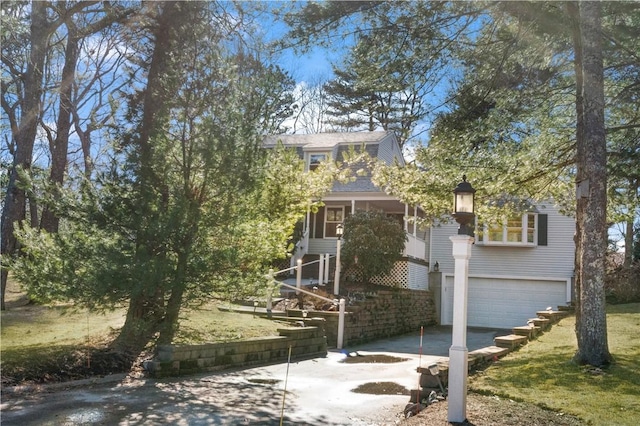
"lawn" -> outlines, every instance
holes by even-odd
[[[69,305],[39,305],[30,303],[11,281],[7,293],[7,310],[1,312],[1,328],[0,355],[3,385],[16,384],[21,381],[48,382],[118,372],[122,365],[105,349],[123,324],[125,316],[124,308],[102,313],[73,308]],[[281,323],[250,315],[219,310],[219,302],[214,301],[197,309],[187,309],[182,312],[179,332],[173,342],[179,344],[230,341],[278,334],[277,328],[283,327]]]
[[[571,360],[577,346],[574,329],[576,320],[573,316],[563,319],[550,330],[519,350],[508,355],[485,370],[472,376],[469,381],[469,389],[475,392],[497,395],[519,401],[529,402],[551,409],[574,415],[593,425],[637,425],[640,418],[640,341],[638,333],[640,329],[640,303],[620,305],[608,305],[607,321],[609,348],[616,362],[609,367],[601,370],[574,364]]]

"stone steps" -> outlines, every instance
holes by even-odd
[[[573,307],[567,307],[559,306],[557,310],[550,309],[536,312],[537,317],[528,320],[526,325],[514,327],[511,334],[494,338],[495,345],[468,352],[468,367],[470,372],[477,366],[487,362],[496,361],[500,358],[526,344],[551,327],[561,319],[573,312]],[[436,378],[427,367],[420,367],[416,370],[420,375],[420,388],[411,390],[410,402],[414,403],[428,397],[432,391],[439,391],[440,386],[446,387],[448,382],[449,358],[443,358],[437,362],[439,370]]]
[[[540,311],[536,312],[536,315],[541,318],[545,318],[547,319],[553,324],[557,323],[558,321],[568,315],[569,315],[569,311],[553,310],[543,310],[545,311]]]
[[[470,352],[469,355],[471,357],[475,357],[484,361],[491,361],[496,359],[502,357],[510,352],[509,348],[505,348],[497,346],[491,346],[483,348]]]
[[[496,346],[503,348],[508,348],[509,350],[513,350],[527,343],[529,339],[525,336],[518,335],[514,334],[510,334],[512,335],[501,336],[494,338],[494,342]]]
[[[537,335],[541,333],[541,327],[533,325],[528,325],[524,326],[514,327],[512,330],[513,334],[517,335],[526,336],[528,340],[534,339]]]
[[[537,327],[539,327],[541,332],[549,329],[551,325],[551,321],[549,319],[545,318],[541,318],[537,317],[539,318],[533,318],[528,320],[528,324],[529,323]]]

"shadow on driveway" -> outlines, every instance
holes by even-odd
[[[451,340],[451,327],[430,327],[424,329],[420,356],[420,332],[354,346],[342,351],[332,350],[323,358],[237,370],[231,370],[172,379],[130,379],[115,383],[107,380],[102,383],[22,394],[3,391],[1,408],[3,425],[74,425],[78,424],[129,425],[278,425],[283,414],[283,425],[382,425],[395,424],[400,418],[409,398],[407,392],[389,395],[358,393],[353,391],[369,384],[390,383],[407,391],[416,388],[419,379],[416,368],[447,356]],[[343,363],[348,351],[360,351],[393,355],[399,361],[390,363]],[[469,329],[467,337],[469,351],[492,345],[497,330]]]

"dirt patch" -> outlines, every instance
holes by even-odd
[[[378,395],[410,395],[410,391],[404,387],[394,382],[372,382],[363,384],[352,390],[352,392],[357,393],[369,394]]]
[[[46,354],[41,353],[47,348],[39,348],[40,356],[30,361],[28,366],[21,362],[8,362],[3,360],[1,382],[3,386],[10,386],[30,384],[41,384],[70,381],[94,377],[99,377],[117,373],[130,372],[134,363],[134,358],[104,346],[86,346],[70,349],[63,348]],[[20,359],[29,359],[26,353]],[[34,349],[26,348],[26,352]]]
[[[348,356],[340,362],[349,364],[362,363],[397,363],[406,361],[410,360],[407,358],[403,358],[381,354],[365,355],[356,354]]]
[[[470,393],[467,398],[467,421],[462,423],[448,423],[448,405],[446,400],[429,405],[416,415],[404,421],[402,425],[413,426],[420,426],[424,425],[435,426],[461,425],[474,426],[515,426],[526,425],[549,426],[580,426],[586,424],[579,419],[568,414],[547,410],[533,404],[515,401],[495,396],[488,396]]]

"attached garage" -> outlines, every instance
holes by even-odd
[[[565,305],[570,298],[570,281],[562,278],[525,278],[511,277],[469,276],[469,283],[467,304],[468,326],[510,329],[515,326],[525,325],[528,319],[535,317],[535,313],[548,307],[556,309],[558,305]],[[451,325],[453,318],[453,286],[454,278],[452,274],[443,274],[443,282],[441,288],[441,324]]]

